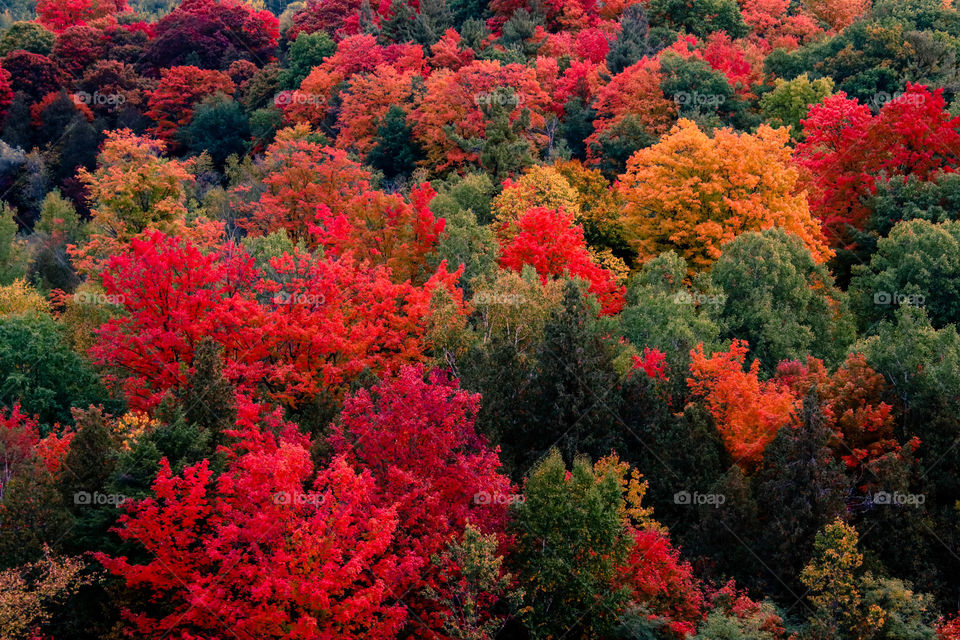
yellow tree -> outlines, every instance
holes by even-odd
[[[111,255],[121,252],[122,245],[133,237],[148,230],[157,230],[184,235],[198,242],[212,241],[222,234],[222,224],[201,218],[187,223],[188,188],[193,185],[194,179],[190,172],[190,164],[163,157],[165,146],[161,141],[123,129],[107,133],[94,172],[81,168],[77,175],[88,190],[92,214],[89,242],[80,247],[70,244],[70,251],[80,271],[90,275],[97,275],[104,261]]]
[[[866,602],[862,594],[863,579],[858,574],[863,562],[863,555],[858,548],[858,534],[855,528],[838,519],[816,534],[812,559],[800,574],[800,580],[808,590],[808,598],[816,609],[810,624],[813,638],[848,638],[852,640],[864,640],[876,636],[877,631],[883,626],[886,613],[878,604]]]
[[[549,166],[533,166],[515,181],[511,179],[504,180],[502,192],[493,200],[491,207],[494,218],[501,231],[511,235],[508,231],[520,217],[530,209],[537,207],[559,210],[577,217],[580,213],[579,202],[580,196],[567,180],[556,168]]]
[[[831,255],[809,210],[805,194],[798,189],[798,172],[791,162],[788,131],[762,125],[754,135],[723,129],[717,130],[712,137],[700,130],[694,122],[683,119],[657,144],[638,151],[628,160],[626,172],[618,179],[617,187],[624,202],[623,221],[627,237],[642,261],[672,249],[684,257],[693,271],[707,268],[720,256],[722,245],[744,232],[780,227],[801,239],[818,262],[824,262]]]

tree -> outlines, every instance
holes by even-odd
[[[792,139],[802,141],[804,136],[802,122],[806,118],[811,106],[821,102],[833,93],[833,81],[828,78],[821,78],[811,81],[805,73],[789,81],[780,78],[776,79],[774,89],[760,99],[761,114],[765,122],[773,127],[789,127]]]
[[[619,567],[625,564],[631,545],[621,514],[622,500],[620,480],[613,469],[595,471],[587,460],[578,459],[568,472],[558,451],[552,451],[531,473],[525,484],[523,499],[514,505],[511,529],[516,539],[510,565],[524,591],[523,621],[533,638],[547,638],[567,634],[573,637],[606,637],[616,626],[619,612],[624,610],[630,597],[629,588],[612,588]]]
[[[415,77],[411,72],[400,74],[390,65],[380,65],[372,73],[355,75],[350,81],[349,90],[340,94],[339,131],[337,138],[337,147],[354,150],[364,156],[372,149],[378,129],[383,123],[385,117],[392,109],[400,109],[407,114],[413,103],[413,82]]]
[[[939,328],[960,322],[956,276],[960,265],[955,260],[960,247],[960,221],[947,221],[937,224],[919,219],[898,223],[886,238],[880,238],[869,265],[854,265],[851,283],[851,296],[863,328],[870,328],[880,321],[893,318],[898,307],[904,305],[923,306],[933,326]]]
[[[819,263],[830,256],[802,194],[797,194],[798,172],[790,165],[787,130],[774,130],[762,124],[756,135],[720,129],[710,138],[691,121],[682,119],[671,133],[654,146],[639,151],[631,158],[618,186],[624,200],[624,225],[642,261],[673,248],[687,260],[692,271],[698,271],[711,265],[721,254],[721,245],[745,231],[757,231],[776,226],[797,235]]]
[[[40,24],[50,29],[56,33],[60,33],[72,26],[83,25],[89,22],[123,13],[129,10],[126,0],[71,0],[67,2],[59,2],[55,0],[41,0],[37,3],[36,10],[37,18]]]
[[[197,631],[214,635],[228,632],[259,638],[325,637],[393,639],[405,621],[406,611],[393,597],[396,581],[414,568],[409,558],[399,557],[388,549],[397,527],[397,515],[392,505],[383,506],[370,472],[357,473],[341,456],[315,472],[305,438],[275,413],[247,401],[241,406],[235,432],[237,441],[225,472],[214,478],[206,459],[174,476],[166,459],[153,485],[154,496],[132,504],[117,530],[122,538],[143,546],[150,554],[146,561],[97,554],[98,559],[131,588],[144,590],[168,604],[164,612],[140,611],[128,615],[130,627],[143,637],[158,638]]]
[[[588,282],[590,292],[596,296],[602,307],[602,313],[609,315],[622,310],[625,287],[618,285],[612,273],[595,264],[586,248],[582,227],[573,223],[573,215],[562,211],[538,207],[530,209],[517,220],[515,233],[504,233],[501,237],[500,265],[518,272],[526,265],[532,265],[544,281],[551,276],[560,276],[566,273],[574,277],[582,278]]]
[[[37,103],[47,95],[56,91],[60,88],[62,80],[61,73],[54,62],[46,56],[16,49],[2,58],[2,67],[9,75],[10,87],[15,93],[20,92],[24,94],[31,105]]]
[[[535,149],[541,149],[547,140],[538,132],[545,124],[544,114],[550,101],[539,84],[534,70],[519,64],[502,64],[497,61],[482,60],[473,62],[455,71],[437,70],[426,79],[423,99],[409,117],[417,140],[425,150],[427,161],[439,172],[481,160],[478,152],[464,149],[451,139],[450,132],[465,140],[488,139],[489,116],[499,112],[512,125],[518,125],[518,135]]]
[[[690,4],[683,0],[651,0],[648,4],[647,11],[652,24],[659,26],[665,26],[677,31],[683,30],[703,39],[718,31],[725,31],[730,37],[737,38],[746,36],[749,31],[743,20],[738,3],[734,0],[707,0]]]
[[[160,82],[150,96],[146,115],[155,121],[156,125],[150,131],[151,135],[166,142],[173,139],[178,128],[187,126],[192,118],[194,107],[205,98],[212,96],[219,92],[229,96],[233,95],[235,88],[234,83],[226,74],[213,70],[205,70],[192,66],[176,66],[163,69],[161,73]]]
[[[17,21],[10,25],[0,36],[0,56],[5,56],[14,50],[22,50],[41,55],[47,56],[52,52],[56,35],[42,25],[35,22]]]
[[[250,137],[249,120],[240,105],[232,99],[221,95],[207,98],[194,109],[189,125],[178,131],[177,138],[190,154],[197,155],[207,152],[217,167],[221,167],[230,155],[242,155],[247,149],[247,143]]]
[[[92,209],[92,219],[89,229],[91,237],[86,244],[69,247],[79,270],[91,275],[97,275],[111,255],[123,250],[123,245],[132,238],[149,230],[159,229],[169,232],[181,232],[200,241],[209,242],[219,237],[222,228],[219,224],[201,219],[190,226],[185,223],[188,188],[194,181],[186,163],[162,157],[166,146],[156,139],[137,135],[126,128],[108,133],[101,150],[96,171],[80,169],[78,179],[87,187]]]
[[[760,381],[759,376],[760,362],[755,359],[748,370],[743,369],[749,344],[735,339],[728,352],[716,353],[708,358],[699,344],[691,353],[690,376],[687,381],[692,393],[703,397],[716,423],[717,428],[732,459],[746,470],[755,469],[761,460],[765,449],[781,428],[791,423],[794,415],[795,397],[775,381]]]
[[[426,257],[433,249],[445,225],[444,219],[435,217],[428,205],[436,194],[427,182],[411,189],[409,203],[398,195],[371,191],[355,196],[335,213],[328,209],[322,209],[317,215],[317,225],[310,225],[314,241],[321,246],[328,255],[339,256],[349,253],[356,259],[374,265],[383,265],[388,268],[393,279],[398,282],[413,280],[420,283],[429,276],[425,268]]]
[[[45,428],[57,423],[68,423],[71,418],[70,407],[86,407],[92,404],[104,404],[115,409],[119,405],[110,398],[88,361],[73,350],[68,343],[63,328],[48,313],[34,314],[0,316],[0,388],[0,403],[8,407],[18,405],[31,415],[36,415]]]
[[[834,30],[842,30],[870,9],[870,2],[866,0],[809,0],[806,6],[811,13],[819,19],[826,23]]]
[[[424,596],[425,590],[439,595],[445,587],[441,569],[430,560],[456,541],[469,523],[485,534],[503,535],[506,519],[506,507],[514,498],[509,479],[499,473],[500,462],[496,450],[488,448],[484,439],[474,432],[474,422],[479,406],[479,395],[460,390],[458,382],[438,371],[427,374],[422,367],[406,367],[367,391],[363,389],[347,400],[329,439],[332,450],[356,469],[368,471],[376,480],[384,505],[394,505],[398,524],[390,548],[397,556],[417,559],[418,569],[395,584],[395,595],[413,612],[409,630],[419,636],[439,630],[446,615],[434,598]],[[490,615],[481,611],[476,614],[485,617]]]
[[[809,591],[808,598],[815,610],[811,623],[814,638],[849,638],[853,640],[874,637],[884,623],[884,610],[876,603],[864,603],[858,574],[864,558],[858,547],[859,538],[856,529],[838,520],[828,525],[817,535],[811,560],[801,573],[801,580]]]
[[[644,132],[653,137],[649,142],[653,142],[656,137],[666,133],[675,116],[675,106],[663,93],[660,87],[661,76],[659,60],[643,58],[612,78],[610,82],[598,91],[592,108],[595,112],[594,133],[585,141],[588,148],[588,157],[593,161],[598,160],[597,148],[603,136],[629,120],[641,126]]]
[[[781,360],[803,360],[808,354],[823,359],[832,365],[839,364],[856,334],[845,294],[834,286],[833,279],[824,265],[818,264],[798,238],[777,227],[760,232],[747,232],[724,245],[721,255],[710,271],[709,278],[714,287],[722,296],[722,304],[709,306],[709,311],[721,329],[721,338],[740,338],[750,343],[753,356],[765,363],[765,372],[771,374]]]
[[[144,57],[160,69],[188,64],[188,59],[195,61],[204,69],[226,70],[235,60],[252,60],[260,64],[274,56],[279,38],[278,19],[267,10],[256,10],[251,5],[235,0],[187,0],[178,4],[172,11],[155,24],[156,37],[151,40]]]
[[[646,55],[651,53],[648,41],[649,27],[647,15],[642,6],[637,4],[627,6],[620,18],[618,35],[606,56],[606,65],[611,74],[619,74],[625,69],[633,65]]]
[[[938,171],[953,171],[960,157],[960,137],[958,121],[947,112],[942,90],[931,91],[924,86],[910,85],[902,96],[883,105],[878,115],[871,115],[869,108],[841,92],[812,107],[804,124],[804,142],[797,146],[796,160],[806,170],[805,179],[809,186],[811,210],[819,217],[828,240],[835,247],[849,246],[853,241],[850,229],[864,229],[869,212],[863,200],[871,194],[880,176],[913,176],[924,181],[930,180]]]
[[[379,122],[367,158],[369,164],[389,178],[408,176],[414,171],[424,156],[419,144],[413,139],[413,131],[407,121],[407,114],[400,106],[392,105]]]
[[[287,89],[295,89],[310,72],[314,67],[319,65],[329,56],[334,53],[336,48],[332,39],[325,32],[309,33],[300,31],[291,41],[287,54],[287,67],[282,71],[278,81],[281,87]]]
[[[343,150],[324,146],[308,140],[292,137],[295,132],[305,133],[305,128],[293,129],[290,136],[283,135],[267,148],[262,163],[264,174],[258,200],[248,208],[250,217],[239,221],[252,234],[263,235],[283,229],[294,239],[311,240],[309,226],[314,223],[321,207],[325,206],[332,212],[340,212],[351,198],[369,190],[370,173],[348,157]],[[245,184],[233,189],[240,197],[250,190]]]

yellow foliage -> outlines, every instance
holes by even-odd
[[[48,303],[39,293],[22,279],[17,279],[12,284],[0,287],[0,316],[25,314],[30,313],[45,313],[49,311]]]
[[[140,438],[154,427],[160,423],[151,418],[147,414],[139,412],[128,412],[115,421],[113,425],[113,431],[118,440],[121,444],[121,448],[126,451],[130,451]]]
[[[788,131],[762,125],[754,135],[719,129],[712,138],[700,130],[694,122],[683,119],[657,144],[638,151],[628,160],[626,173],[619,177],[618,188],[624,201],[623,218],[627,239],[637,251],[641,261],[654,257],[664,251],[673,249],[686,259],[693,272],[707,268],[720,256],[722,245],[744,232],[762,230],[776,226],[798,236],[819,263],[832,256],[823,239],[818,222],[811,216],[805,194],[798,189],[798,172],[791,160]]]
[[[551,166],[532,166],[516,181],[506,180],[502,191],[493,201],[491,207],[497,227],[506,230],[528,210],[535,207],[561,210],[576,217],[580,216],[579,196],[577,192],[557,169]]]

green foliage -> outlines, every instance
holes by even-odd
[[[919,219],[896,224],[888,237],[880,239],[869,265],[854,265],[850,289],[852,304],[863,327],[869,328],[879,321],[892,319],[897,308],[902,305],[924,306],[930,321],[935,328],[960,322],[960,221],[949,221],[936,224]]]
[[[596,142],[591,142],[591,149],[596,156],[600,158],[598,168],[602,170],[605,176],[612,180],[626,171],[626,164],[629,159],[637,150],[648,147],[657,142],[657,138],[648,131],[639,116],[631,114],[621,118],[618,122],[604,130],[599,136]]]
[[[191,155],[199,155],[206,151],[217,167],[222,167],[229,155],[242,154],[247,150],[247,141],[250,137],[249,120],[239,104],[229,97],[216,96],[201,103],[194,111],[190,124],[178,132],[178,136]]]
[[[568,637],[609,637],[617,622],[618,613],[624,606],[628,597],[625,591],[610,588],[616,568],[626,557],[630,544],[621,516],[621,487],[618,477],[612,470],[601,476],[596,475],[588,460],[577,458],[569,475],[560,453],[554,450],[531,472],[527,480],[522,501],[514,505],[512,530],[515,537],[515,549],[511,562],[524,593],[524,606],[521,615],[532,637],[538,639]]]
[[[43,26],[35,22],[18,21],[9,26],[0,37],[0,56],[4,56],[15,50],[23,50],[33,53],[47,56],[51,53],[55,40],[55,34]]]
[[[26,244],[18,235],[18,226],[16,220],[16,210],[11,207],[4,202],[0,202],[0,285],[10,284],[15,280],[25,276],[29,260],[29,253]]]
[[[645,55],[651,52],[648,44],[649,26],[646,13],[641,4],[634,4],[627,7],[621,16],[616,40],[611,45],[606,57],[607,67],[611,74],[617,74],[638,61]]]
[[[921,180],[914,176],[892,176],[888,179],[877,181],[875,192],[868,202],[871,212],[869,228],[881,236],[886,236],[899,222],[917,219],[937,223],[957,219],[960,211],[960,173],[941,173],[927,181]]]
[[[805,119],[811,105],[818,103],[833,93],[833,81],[829,78],[819,78],[811,81],[805,73],[787,82],[781,78],[776,79],[774,89],[763,96],[760,101],[761,115],[766,123],[775,127],[789,126],[791,130],[791,137],[795,140],[803,140],[801,120]]]
[[[647,5],[647,11],[652,25],[667,27],[676,31],[684,30],[700,38],[705,38],[717,31],[724,31],[732,38],[746,37],[750,31],[743,18],[736,0],[699,0],[695,3],[684,0],[651,0]]]
[[[26,414],[37,414],[41,423],[48,425],[58,422],[66,424],[71,420],[70,407],[84,408],[92,404],[103,404],[111,413],[118,409],[118,402],[110,398],[88,362],[71,348],[62,327],[49,315],[30,315],[0,316],[0,403],[9,407],[18,401]]]
[[[473,212],[480,224],[487,224],[492,220],[491,213],[491,204],[496,188],[488,175],[481,172],[451,177],[447,182],[440,182],[434,185],[438,194],[430,203],[431,210],[437,217],[449,217],[462,210],[469,210]]]
[[[333,54],[336,48],[335,44],[328,34],[322,31],[307,33],[301,31],[290,45],[287,55],[287,64],[277,78],[277,83],[281,89],[296,89],[313,68],[321,63],[324,59]]]
[[[412,128],[408,125],[405,111],[397,105],[392,105],[378,125],[373,147],[367,157],[367,162],[375,168],[383,172],[387,178],[393,178],[397,176],[408,176],[412,173],[424,156],[422,150],[413,137]]]
[[[675,391],[682,394],[685,390],[685,375],[689,368],[691,350],[699,343],[704,343],[706,351],[719,347],[719,329],[707,311],[708,307],[722,301],[718,295],[698,290],[692,291],[686,286],[687,263],[672,250],[646,262],[629,281],[627,292],[627,305],[619,316],[620,332],[639,350],[648,347],[664,352]]]
[[[715,70],[703,59],[693,57],[685,58],[672,52],[661,57],[662,80],[661,88],[665,96],[677,104],[679,117],[690,119],[697,123],[701,130],[708,131],[724,126],[732,126],[738,129],[750,129],[755,116],[748,112],[748,106],[743,99],[738,96],[723,74]]]
[[[445,226],[431,260],[432,265],[439,266],[440,260],[446,260],[449,269],[454,269],[464,265],[462,281],[468,283],[478,276],[493,273],[497,268],[498,244],[490,227],[479,224],[476,216],[471,209],[458,209],[453,212],[445,215]],[[435,208],[434,215],[439,215]]]
[[[834,287],[833,279],[824,265],[816,264],[799,239],[779,229],[770,229],[759,233],[745,233],[724,246],[723,253],[714,265],[709,275],[712,285],[724,295],[723,303],[711,307],[712,315],[721,328],[721,338],[741,338],[749,342],[753,356],[759,358],[766,371],[772,372],[781,360],[803,359],[809,354],[837,365],[846,353],[846,346],[854,340],[853,320],[848,311],[845,294]]]

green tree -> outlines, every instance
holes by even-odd
[[[893,228],[888,237],[879,239],[876,251],[871,258],[869,265],[854,265],[850,288],[851,302],[863,329],[869,329],[879,321],[892,319],[897,308],[902,305],[915,305],[924,307],[934,328],[960,323],[960,221],[948,221],[937,224],[918,219],[899,223]]]
[[[749,342],[752,355],[760,359],[763,366],[771,373],[782,360],[804,359],[809,354],[837,365],[845,355],[847,346],[854,340],[853,320],[848,312],[846,295],[834,287],[833,279],[824,265],[817,264],[799,239],[777,228],[759,232],[744,233],[724,246],[722,254],[708,275],[714,287],[724,295],[723,304],[711,307],[712,314],[721,328],[721,338],[741,338]]]
[[[805,119],[811,105],[820,102],[833,93],[833,81],[829,78],[819,78],[811,81],[806,73],[788,81],[781,78],[776,79],[774,89],[763,96],[760,101],[761,115],[764,121],[772,126],[779,127],[788,126],[791,130],[791,137],[798,141],[803,139],[801,120]]]
[[[685,31],[704,39],[717,31],[724,31],[732,38],[741,38],[749,35],[750,30],[744,21],[736,0],[699,0],[695,3],[684,0],[652,0],[646,5],[651,25],[667,27],[676,31]]]
[[[223,167],[227,157],[233,154],[242,155],[247,149],[247,142],[250,137],[249,120],[240,105],[231,98],[224,96],[215,96],[204,101],[195,108],[190,124],[178,131],[178,137],[191,155],[198,155],[204,152],[209,154],[216,167]]]
[[[383,172],[387,178],[393,178],[399,176],[409,176],[424,157],[423,153],[413,136],[412,129],[407,122],[405,110],[393,104],[378,125],[373,147],[368,154],[367,161],[373,167]]]
[[[41,423],[49,426],[56,422],[67,424],[71,419],[70,407],[87,407],[92,404],[103,404],[108,412],[115,413],[121,404],[109,396],[88,361],[72,350],[61,326],[47,314],[31,314],[0,317],[0,403],[8,407],[19,401],[25,413],[37,415]]]
[[[40,55],[49,56],[52,51],[56,38],[55,34],[37,22],[17,21],[9,26],[0,37],[0,58],[15,50],[23,50]]]
[[[536,639],[559,638],[591,638],[610,637],[629,596],[626,590],[611,587],[617,566],[625,560],[631,543],[621,516],[622,501],[620,480],[613,470],[598,476],[587,459],[577,458],[569,474],[558,451],[553,450],[533,471],[526,482],[522,501],[514,504],[512,530],[516,542],[510,563],[525,594],[521,615],[532,637]]]
[[[291,43],[286,58],[288,62],[277,78],[277,83],[281,89],[296,89],[313,68],[319,65],[336,50],[336,45],[327,33],[320,31],[309,33],[301,31]]]

